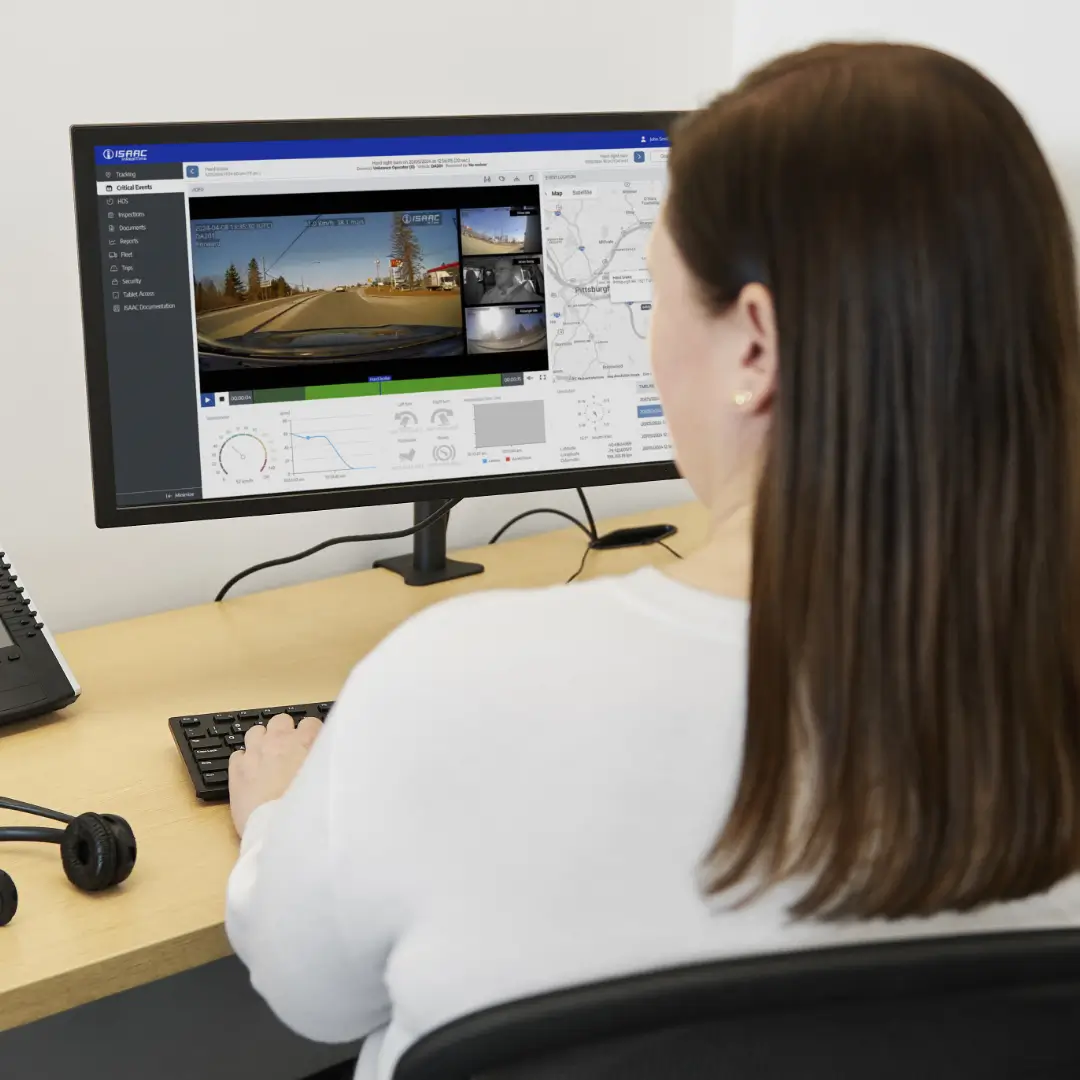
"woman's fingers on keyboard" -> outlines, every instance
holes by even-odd
[[[266,736],[266,728],[261,725],[256,724],[245,733],[244,738],[244,743],[245,749],[250,749]]]
[[[300,722],[296,730],[304,745],[309,748],[312,745],[322,729],[323,725],[322,721],[316,717],[306,716]]]
[[[280,713],[270,718],[266,726],[267,734],[280,734],[291,732],[294,728],[294,722],[292,716],[286,713]]]

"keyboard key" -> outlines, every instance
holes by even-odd
[[[227,785],[228,781],[228,771],[220,771],[218,772],[207,772],[202,774],[202,780],[207,785]]]
[[[230,726],[226,725],[212,725],[207,728],[206,735],[213,737],[224,737],[231,734],[232,730]]]
[[[221,761],[212,760],[208,761],[199,761],[199,768],[202,773],[214,772],[222,768],[222,764]]]
[[[304,717],[307,713],[307,707],[305,706],[294,705],[289,707],[284,710],[288,715]]]
[[[247,719],[257,719],[261,714],[261,710],[243,710],[238,713],[237,716],[240,720]]]
[[[238,720],[233,722],[230,728],[231,733],[242,734],[251,728],[255,723],[255,721],[242,721]]]
[[[201,738],[193,739],[189,744],[192,750],[209,749],[217,748],[222,746],[222,740],[219,738],[208,738]]]
[[[225,745],[235,747],[242,747],[244,743],[244,735],[240,734],[230,734],[224,739]]]
[[[192,741],[206,736],[205,735],[201,728],[190,728],[183,731],[188,739]]]
[[[194,758],[198,761],[209,761],[231,757],[231,751],[229,747],[224,746],[216,749],[198,750],[194,751]]]
[[[213,716],[214,722],[231,721],[235,719],[235,713],[218,713]]]
[[[180,725],[185,728],[196,726],[200,724],[201,722],[198,717],[188,716],[180,717]]]
[[[329,712],[332,706],[332,702],[323,702],[318,704],[317,708],[319,712],[324,714]]]
[[[265,718],[269,718],[279,714],[285,711],[284,707],[278,707],[274,708],[264,708],[261,715]]]

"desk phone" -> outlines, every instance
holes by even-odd
[[[80,693],[79,685],[30,598],[23,583],[7,558],[4,551],[0,550],[0,725],[60,709],[74,702]]]

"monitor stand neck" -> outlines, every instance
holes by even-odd
[[[481,564],[449,560],[446,556],[446,539],[449,514],[413,536],[413,551],[408,554],[379,560],[374,563],[375,567],[389,570],[400,575],[408,586],[424,586],[482,573],[484,568]],[[419,501],[414,504],[414,525],[429,517],[445,504],[445,500]]]

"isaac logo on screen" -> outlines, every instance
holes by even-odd
[[[107,148],[102,151],[102,157],[105,161],[128,162],[147,162],[148,150],[144,148]]]

